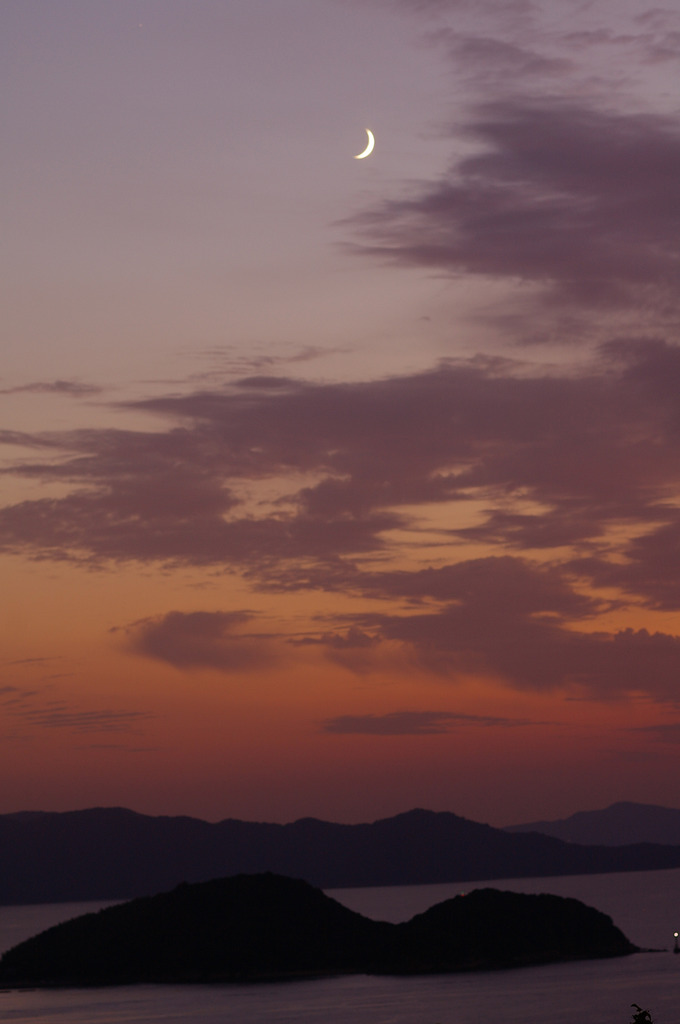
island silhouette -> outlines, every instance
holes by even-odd
[[[509,968],[571,960],[622,956],[638,951],[608,916],[576,900],[546,894],[530,895],[485,888],[449,899],[399,925],[371,920],[349,909],[303,880],[268,873],[229,877],[196,884],[183,883],[168,893],[139,898],[61,923],[12,948],[0,959],[0,987],[73,987],[143,983],[176,983],[255,982],[355,973],[376,974],[422,974]]]

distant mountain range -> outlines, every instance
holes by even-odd
[[[448,812],[415,810],[369,824],[346,825],[305,818],[286,825],[227,820],[214,824],[188,817],[154,817],[119,808],[97,808],[63,813],[33,812],[0,815],[0,904],[126,899],[163,892],[185,881],[191,883],[242,873],[272,872],[301,879],[322,888],[416,884],[654,869],[680,867],[680,844],[578,845],[534,831],[508,831],[477,823]]]
[[[567,818],[551,821],[540,821],[507,827],[505,831],[515,833],[537,832],[572,843],[611,846],[639,843],[651,843],[669,845],[680,845],[680,810],[660,806],[626,802],[618,802],[602,810],[578,812]]]

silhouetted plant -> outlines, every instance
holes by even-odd
[[[641,1008],[637,1003],[630,1004],[635,1008],[636,1012],[632,1015],[631,1024],[653,1024],[653,1020],[649,1011]]]
[[[632,1016],[630,1024],[654,1024],[653,1020],[649,1011],[640,1007],[637,1003],[630,1004],[635,1008],[635,1012]]]

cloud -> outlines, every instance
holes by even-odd
[[[76,733],[105,732],[126,733],[136,731],[136,727],[156,717],[152,712],[104,708],[86,709],[73,704],[66,700],[55,697],[41,689],[31,689],[9,685],[0,687],[0,703],[8,715],[20,720],[28,725],[40,728],[63,729]]]
[[[253,618],[248,612],[197,611],[188,613],[173,611],[158,618],[143,620],[125,627],[129,651],[164,662],[183,670],[195,668],[212,669],[225,673],[257,670],[271,665],[276,660],[269,638],[263,636],[243,635],[236,631]]]
[[[504,361],[449,362],[427,372],[382,380],[332,385],[281,381],[161,398],[135,403],[132,409],[166,418],[169,428],[156,431],[93,429],[64,434],[4,436],[8,443],[24,442],[38,459],[13,462],[6,472],[61,489],[57,497],[36,497],[0,508],[0,546],[40,557],[233,566],[273,585],[338,587],[351,582],[353,557],[389,551],[389,531],[420,527],[418,507],[447,506],[447,517],[439,516],[440,539],[508,546],[520,551],[578,544],[589,557],[614,525],[626,526],[632,534],[670,527],[675,514],[668,500],[678,487],[679,417],[674,399],[680,384],[680,348],[656,338],[612,341],[593,362],[565,373]],[[274,498],[262,506],[248,496],[248,488],[266,484]],[[650,566],[655,554],[641,540],[629,554]],[[474,517],[466,510],[475,501]]]
[[[64,395],[68,397],[87,397],[102,393],[103,389],[97,386],[74,381],[62,380],[56,380],[49,382],[36,382],[24,385],[0,389],[0,394],[8,395],[26,393]]]
[[[514,18],[533,12],[536,8],[532,0],[397,0],[400,6],[419,15],[423,13],[436,14],[452,13],[456,16],[471,12],[477,17],[480,13],[486,16],[491,15],[504,14]],[[392,7],[393,0],[378,0],[379,3],[389,3]]]
[[[352,625],[346,632],[324,633],[319,638],[307,637],[290,641],[298,645],[319,645],[324,647],[327,659],[358,675],[369,673],[376,668],[376,662],[375,655],[379,642],[378,638]]]
[[[428,735],[448,733],[460,727],[515,727],[530,724],[527,720],[513,719],[498,717],[470,715],[447,711],[399,711],[381,715],[346,715],[326,720],[322,725],[322,731],[335,734],[382,735]]]
[[[55,489],[54,497],[32,497],[0,510],[0,542],[5,549],[38,557],[226,567],[243,575],[251,585],[283,593],[315,589],[369,601],[371,612],[327,620],[313,640],[335,662],[358,674],[373,671],[396,645],[420,666],[453,679],[463,673],[493,674],[517,689],[563,689],[605,697],[642,692],[673,701],[678,658],[675,636],[597,630],[597,616],[614,608],[634,625],[640,605],[672,611],[680,607],[680,412],[680,349],[660,336],[613,338],[590,359],[567,370],[505,359],[448,361],[428,371],[371,381],[330,384],[251,378],[232,387],[150,399],[130,405],[133,414],[154,416],[155,431],[101,429],[27,437],[29,457],[10,465],[17,477]],[[245,634],[249,621],[233,612],[174,612],[129,628],[132,649],[180,668],[196,666],[231,671],[260,667],[277,653],[271,639]]]
[[[397,644],[401,651],[397,664],[431,672],[454,683],[470,676],[492,677],[513,690],[572,694],[600,700],[629,699],[642,694],[664,703],[680,700],[677,684],[680,671],[680,637],[672,634],[627,628],[614,632],[595,628],[599,613],[623,606],[622,600],[606,600],[577,590],[570,575],[559,567],[536,564],[513,556],[465,560],[453,565],[416,571],[364,572],[357,570],[339,587],[358,596],[385,600],[393,610],[398,599],[406,599],[412,610],[357,612],[341,616],[352,625],[345,635],[324,633],[310,642],[327,646],[327,656],[355,673],[362,674],[378,670]],[[363,649],[354,656],[340,648],[345,636],[361,638]]]
[[[550,309],[625,312],[646,323],[675,321],[680,305],[680,179],[676,173],[680,155],[680,131],[676,120],[647,114],[616,114],[569,101],[515,99],[485,104],[467,128],[467,135],[477,142],[479,152],[463,157],[442,180],[420,186],[408,198],[388,200],[358,216],[352,224],[362,240],[362,252],[382,260],[410,267],[425,267],[456,277],[471,275],[531,287],[534,305]]]
[[[680,637],[659,632],[625,629],[615,633],[578,631],[548,616],[517,613],[511,606],[486,616],[482,607],[463,605],[417,615],[382,615],[378,613],[355,616],[357,624],[377,631],[382,640],[401,643],[422,668],[453,680],[470,675],[492,676],[512,689],[527,692],[574,691],[598,700],[619,699],[645,694],[661,702],[677,702],[680,697],[677,683],[680,673]]]
[[[303,472],[323,464],[324,456],[312,439],[318,391],[310,390],[311,409],[304,409],[307,396],[305,386],[281,381],[275,389],[269,380],[226,393],[199,393],[187,401],[204,407],[196,414],[182,402],[174,415],[183,419],[188,415],[199,421],[192,427],[159,432],[97,430],[38,436],[6,434],[0,441],[49,451],[51,456],[61,448],[75,453],[61,461],[14,463],[13,474],[54,483],[66,482],[73,487],[67,497],[38,499],[9,506],[0,511],[0,543],[10,549],[33,548],[43,557],[182,561],[196,564],[261,561],[276,558],[322,555],[325,551],[358,552],[379,547],[378,534],[399,524],[397,515],[384,511],[347,515],[341,508],[335,516],[318,515],[301,508],[295,514],[282,510],[273,515],[228,515],[241,502],[224,481],[234,484],[296,470]],[[283,416],[301,416],[304,422],[283,424],[273,407],[281,401]],[[164,412],[162,400],[156,411],[150,404],[147,410]],[[305,452],[311,441],[316,451]]]
[[[633,354],[609,353],[606,367],[567,376],[539,372],[534,375],[471,363],[446,364],[428,373],[352,385],[296,385],[244,395],[194,394],[182,399],[155,400],[143,405],[147,410],[195,419],[203,434],[221,436],[232,474],[254,477],[293,472],[319,473],[320,481],[290,496],[299,506],[299,515],[313,522],[360,527],[369,512],[436,502],[466,502],[478,491],[494,498],[493,488],[524,488],[527,495],[580,518],[616,514],[615,501],[620,494],[628,507],[640,482],[668,469],[660,466],[658,444],[643,444],[660,426],[651,393],[642,397],[627,371],[619,374],[615,359],[636,360]]]
[[[352,350],[347,347],[328,347],[309,345],[286,351],[279,346],[273,354],[271,347],[259,346],[250,347],[246,355],[238,346],[228,345],[221,345],[201,353],[212,364],[212,368],[192,375],[190,380],[194,382],[203,381],[223,380],[227,377],[236,377],[246,379],[251,375],[261,379],[276,371],[280,377],[279,367],[288,365],[305,364],[339,354],[346,354]]]
[[[470,34],[451,30],[438,34],[438,42],[447,46],[450,56],[458,71],[471,71],[477,81],[483,76],[487,83],[491,77],[499,83],[504,78],[517,83],[517,79],[523,80],[528,78],[562,76],[573,69],[573,63],[569,58],[545,55],[532,49],[504,39]]]
[[[9,666],[28,665],[32,665],[51,662],[56,659],[53,657],[33,657],[29,658],[23,658],[5,662],[5,664]]]
[[[648,71],[658,65],[678,61],[680,49],[680,19],[677,11],[667,8],[649,8],[643,0],[625,6],[613,0],[563,4],[559,17],[555,16],[556,4],[516,0],[400,0],[399,7],[412,14],[431,47],[448,52],[450,75],[457,86],[466,86],[465,96],[524,94],[546,95],[551,90],[562,97],[596,97],[610,109],[629,107],[647,93],[658,99],[655,78]]]
[[[455,564],[422,570],[364,573],[354,582],[367,595],[389,598],[405,597],[416,603],[428,598],[482,609],[491,620],[498,610],[504,614],[511,608],[513,615],[558,615],[562,618],[575,619],[591,616],[602,609],[602,602],[593,597],[576,592],[562,572],[554,567],[538,566],[519,558],[508,556],[494,556],[485,558],[465,560]]]
[[[644,534],[622,542],[616,559],[609,557],[586,557],[572,560],[570,569],[600,588],[617,588],[631,598],[636,599],[656,610],[675,611],[680,607],[680,578],[678,574],[678,564],[680,560],[680,515],[675,508],[659,510],[660,517],[666,517],[668,521]]]
[[[127,732],[143,722],[155,717],[150,712],[112,710],[108,709],[86,710],[72,708],[61,704],[41,710],[35,709],[22,715],[23,719],[31,724],[46,728],[61,728],[76,732]]]
[[[680,744],[680,723],[674,722],[633,728],[628,731],[640,734],[646,734],[665,743],[674,744]]]

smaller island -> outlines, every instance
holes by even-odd
[[[482,889],[442,902],[402,924],[374,921],[350,910],[305,881],[270,874],[242,875],[195,884],[181,884],[170,892],[130,901],[59,924],[7,951],[0,961],[0,987],[76,987],[144,983],[174,983],[256,982],[354,973],[383,974],[417,974],[510,968],[570,960],[622,956],[638,951],[606,915],[574,899]]]

